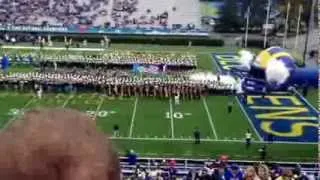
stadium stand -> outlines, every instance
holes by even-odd
[[[198,100],[209,95],[235,95],[237,88],[235,84],[240,82],[226,81],[226,77],[231,77],[230,72],[236,74],[242,78],[248,76],[247,72],[234,69],[224,73],[210,74],[206,72],[201,72],[203,76],[210,75],[211,80],[198,80],[190,76],[200,72],[201,67],[199,57],[208,55],[208,61],[211,62],[210,56],[214,50],[207,52],[198,52],[194,54],[184,52],[177,54],[158,51],[162,53],[118,51],[109,48],[109,38],[114,42],[111,35],[123,38],[124,43],[129,43],[125,36],[151,35],[150,42],[154,45],[156,40],[171,33],[175,35],[184,36],[183,46],[189,44],[189,49],[196,44],[196,39],[192,42],[187,39],[187,32],[208,35],[207,31],[200,30],[200,0],[33,0],[0,0],[0,30],[3,34],[5,45],[11,44],[16,53],[9,58],[7,66],[0,75],[0,91],[23,93],[27,92],[62,93],[81,93],[94,92],[111,98],[120,97],[135,97],[152,96],[164,99],[169,97],[170,109],[171,127],[173,135],[173,109],[171,103],[171,98],[180,98],[180,92],[183,100]],[[139,157],[136,153],[131,160],[129,152],[127,157],[120,157],[123,179],[144,180],[240,180],[319,180],[320,164],[315,163],[262,161],[230,160],[228,156],[222,156],[216,159],[192,159],[145,157]],[[108,34],[108,45],[102,49],[84,48],[70,46],[65,43],[66,47],[41,47],[41,41],[40,32],[45,32],[43,37],[57,30],[48,31],[40,28],[48,28],[55,27],[64,28],[60,33],[61,37],[67,32],[95,33],[101,39],[103,33]],[[302,52],[305,45],[305,35],[300,35],[299,47],[295,47],[295,38],[288,38],[286,48]],[[32,67],[26,72],[8,72],[9,66],[9,59],[12,66],[23,64]],[[311,50],[319,44],[318,30],[312,30],[309,35],[314,41],[307,46]],[[33,46],[24,47],[14,46],[18,42],[26,42],[26,34],[15,34],[21,31],[30,33],[30,42],[34,42]],[[19,50],[23,51],[33,49],[33,56],[18,55]],[[224,38],[228,46],[236,44],[233,37]],[[72,52],[98,51],[94,55],[78,54]],[[226,57],[223,62],[228,66],[233,62]],[[207,106],[208,121],[212,123],[211,116]],[[219,117],[218,109],[215,118],[233,117],[228,115]],[[62,51],[49,54],[49,49]],[[222,126],[238,126],[228,122]],[[111,139],[117,140],[123,137],[115,135]],[[316,160],[310,154],[310,161]],[[63,108],[71,98],[63,103]],[[128,139],[133,139],[129,131]],[[224,55],[232,57],[231,52]],[[137,106],[137,97],[133,106]],[[143,124],[143,130],[149,127]],[[27,25],[29,29],[19,25]],[[135,115],[136,107],[134,107],[133,114]],[[229,102],[222,106],[229,106]],[[200,115],[194,119],[201,119]],[[133,127],[132,121],[129,128]],[[40,38],[38,43],[36,36]],[[16,25],[19,29],[10,24]]]
[[[197,179],[230,179],[231,177],[227,175],[230,170],[238,171],[241,175],[237,179],[242,179],[243,177],[248,178],[248,169],[254,167],[257,175],[256,179],[282,179],[280,178],[289,179],[315,179],[319,178],[318,173],[318,168],[317,164],[310,163],[282,162],[268,162],[266,163],[258,161],[246,161],[226,160],[220,159],[216,160],[204,159],[174,159],[152,158],[140,158],[134,165],[130,164],[127,157],[120,157],[123,176],[129,179],[133,177],[140,179],[152,179],[156,177],[159,179]],[[264,168],[267,176],[263,177],[260,168]]]
[[[51,0],[36,1],[26,0],[18,0],[14,1],[4,0],[0,0],[0,22],[3,23],[32,25],[65,25],[76,24],[100,26],[109,25],[116,27],[166,27],[171,28],[173,24],[179,24],[179,26],[186,26],[190,23],[190,27],[199,26],[200,22],[199,2],[196,0],[188,0],[190,3],[181,2],[181,0],[96,0],[85,1],[79,0],[73,1]]]

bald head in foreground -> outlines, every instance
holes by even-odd
[[[84,114],[74,110],[58,109],[43,109],[26,112],[24,116],[20,119],[15,121],[5,132],[0,132],[0,179],[3,180],[120,180],[120,168],[118,158],[111,145],[111,142],[107,141],[105,135],[97,131],[94,121]]]

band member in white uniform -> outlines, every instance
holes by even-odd
[[[180,103],[180,93],[179,92],[175,95],[174,99],[175,101],[175,105],[179,105]]]
[[[41,85],[40,85],[37,90],[37,96],[40,100],[42,98],[43,90]]]

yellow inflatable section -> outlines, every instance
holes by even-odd
[[[277,47],[271,47],[267,49],[260,52],[256,58],[256,60],[255,64],[259,66],[261,68],[265,69],[270,61],[274,59],[279,60],[284,57],[288,58],[293,59],[291,55],[284,50],[283,48]]]

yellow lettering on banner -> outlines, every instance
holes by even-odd
[[[221,65],[223,68],[223,69],[228,70],[229,70],[236,65],[233,65],[231,61],[227,61],[223,60],[221,61],[219,61]]]
[[[226,61],[222,60],[224,61],[219,61],[222,66],[227,65],[228,65],[228,61]]]
[[[303,105],[297,97],[293,96],[265,96],[265,98],[268,98],[274,106],[275,105],[283,105],[283,103],[279,100],[283,99],[290,100],[294,105],[299,106]]]
[[[228,70],[232,70],[230,69],[234,66],[230,65],[226,65],[222,67],[224,68],[222,69]]]
[[[260,99],[263,97],[261,96],[247,96],[247,104],[254,104],[254,99]]]
[[[239,57],[235,55],[234,56],[230,55],[215,55],[216,58],[220,60],[233,61],[234,63],[235,59],[237,62],[239,59]]]
[[[282,105],[284,104],[280,101],[284,99],[286,100],[290,100],[294,105],[299,106],[303,105],[302,103],[297,97],[293,96],[265,96],[266,99],[269,99],[273,106],[274,105]],[[248,104],[254,104],[254,100],[257,99],[262,99],[262,96],[247,96],[247,100]]]
[[[318,124],[316,123],[305,122],[295,123],[291,124],[291,131],[289,132],[282,132],[274,131],[272,128],[272,124],[275,122],[262,122],[261,125],[261,129],[270,134],[275,135],[273,136],[286,137],[298,137],[303,135],[303,129],[306,127],[313,127],[318,128]]]
[[[259,119],[277,119],[296,120],[318,120],[318,118],[317,117],[309,116],[292,116],[295,114],[304,113],[309,111],[308,108],[302,107],[289,107],[283,106],[285,107],[266,106],[250,106],[250,108],[260,110],[273,110],[278,112],[274,112],[258,114],[255,117]]]

